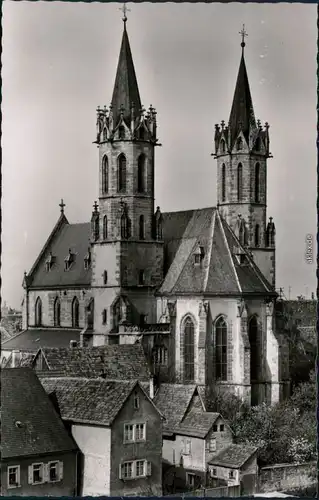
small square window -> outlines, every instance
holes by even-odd
[[[58,467],[59,469],[59,463],[57,462],[50,462],[49,465],[48,470],[49,468],[49,482],[55,482],[59,480],[59,472]]]
[[[35,484],[43,483],[44,478],[43,477],[43,464],[33,464],[33,468],[32,483]]]
[[[187,473],[187,482],[188,486],[193,487],[195,486],[195,474],[189,473]]]
[[[20,466],[9,466],[8,469],[8,488],[15,488],[20,486]]]
[[[145,439],[145,424],[143,423],[139,424],[136,424],[135,429],[135,441],[140,441]]]
[[[125,424],[124,427],[124,442],[133,442],[134,440],[134,433],[133,435],[134,426],[130,424]]]
[[[145,461],[143,460],[139,460],[137,461],[136,462],[136,477],[144,477],[145,475]]]
[[[223,432],[224,430],[224,424],[221,424],[220,427],[220,432]]]

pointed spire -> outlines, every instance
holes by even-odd
[[[236,139],[240,129],[242,130],[247,140],[248,140],[251,129],[256,129],[256,121],[253,106],[244,56],[244,50],[245,44],[244,40],[247,35],[244,25],[240,34],[242,37],[241,48],[242,46],[242,53],[238,75],[234,95],[229,121],[229,126],[231,135],[232,145]]]
[[[123,17],[124,27],[120,52],[111,105],[113,110],[114,127],[117,126],[120,116],[120,109],[122,105],[124,109],[123,116],[129,126],[131,118],[131,112],[132,104],[134,104],[134,109],[138,111],[142,108],[134,66],[126,26],[127,17],[126,16],[127,9],[124,2],[123,11]]]

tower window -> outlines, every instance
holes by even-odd
[[[222,201],[224,202],[226,198],[226,167],[224,163],[222,166]]]
[[[215,329],[216,335],[215,355],[216,357],[215,362],[216,360],[216,379],[226,381],[227,379],[227,325],[225,320],[222,316],[217,320]]]
[[[140,140],[144,140],[145,138],[145,131],[144,127],[140,127],[139,132],[139,136]]]
[[[145,191],[145,161],[146,163],[145,155],[143,154],[141,154],[138,159],[138,192],[140,193],[144,193]]]
[[[238,151],[242,150],[243,148],[243,141],[241,137],[240,136],[237,140],[236,147]]]
[[[256,163],[255,168],[255,202],[258,203],[259,203],[260,199],[259,191],[260,185],[260,164],[258,163]]]
[[[242,165],[243,164],[239,163],[237,171],[237,188],[238,202],[242,201],[243,180],[242,175]]]
[[[71,249],[69,249],[69,253],[67,257],[65,258],[64,263],[64,270],[67,271],[69,270],[74,260],[74,256],[71,251]]]
[[[107,217],[106,214],[103,218],[103,239],[107,239],[108,235]]]
[[[260,244],[260,228],[259,224],[256,224],[255,229],[255,245],[257,248]]]
[[[41,326],[42,324],[42,302],[40,298],[41,297],[38,297],[35,304],[35,326]]]
[[[126,158],[124,154],[121,154],[118,159],[118,191],[121,192],[125,192],[126,190]]]
[[[61,314],[60,314],[61,312],[60,301],[58,297],[55,299],[54,306],[54,325],[55,327],[59,327],[60,326]]]
[[[184,382],[193,382],[195,376],[194,353],[194,324],[191,318],[187,317],[184,323]]]
[[[74,297],[72,304],[72,327],[77,328],[79,327],[79,302],[77,298],[78,297]]]
[[[139,220],[139,238],[140,240],[144,240],[145,238],[145,228],[144,215],[140,215]]]
[[[108,280],[108,274],[106,270],[103,272],[103,281],[104,285],[106,285]]]
[[[85,270],[88,270],[90,266],[91,262],[91,252],[89,247],[88,252],[88,253],[87,253],[84,258],[84,264]]]
[[[102,161],[102,194],[107,194],[108,192],[108,159],[106,155],[104,155]]]
[[[125,139],[125,127],[122,125],[121,125],[118,130],[119,138],[120,139]]]
[[[225,140],[222,139],[220,143],[220,148],[222,153],[225,153]]]
[[[121,222],[121,238],[124,239],[128,239],[129,235],[130,223],[130,221],[127,215],[126,213],[122,214],[120,224]]]
[[[260,151],[261,149],[261,140],[259,136],[256,140],[255,145],[255,149],[256,151]]]
[[[139,273],[139,285],[144,285],[145,283],[145,272],[144,270],[140,270]]]
[[[102,324],[105,325],[107,324],[107,311],[105,308],[102,312]]]
[[[157,346],[154,351],[154,363],[157,365],[162,365],[166,366],[168,361],[168,352],[166,347],[164,346]]]

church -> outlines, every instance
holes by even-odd
[[[210,153],[217,162],[217,206],[174,212],[166,212],[155,206],[155,148],[159,145],[156,109],[151,106],[146,110],[142,105],[124,16],[124,27],[113,93],[110,106],[97,109],[95,144],[98,148],[99,188],[98,201],[94,203],[90,222],[73,224],[68,221],[62,200],[58,220],[31,270],[24,275],[23,333],[40,331],[48,336],[65,335],[78,340],[83,347],[141,342],[159,381],[196,384],[204,388],[217,387],[223,391],[229,391],[252,404],[264,402],[271,404],[283,398],[288,386],[287,353],[282,336],[276,329],[275,225],[271,217],[267,218],[267,159],[271,158],[268,122],[263,125],[255,117],[244,56],[246,32],[243,28],[239,70],[229,120],[216,125]]]

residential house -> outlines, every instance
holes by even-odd
[[[213,456],[209,461],[209,471],[210,475],[213,480],[213,484],[218,485],[226,484],[229,486],[235,486],[240,485],[242,494],[247,495],[255,494],[256,490],[258,472],[257,459],[257,454],[258,448],[254,446],[242,444],[231,444]]]
[[[77,496],[77,461],[78,449],[73,439],[69,434],[33,370],[27,368],[1,369],[1,495],[8,496]]]
[[[42,378],[43,386],[54,401],[63,420],[69,428],[82,454],[80,494],[90,496],[106,496],[144,495],[160,496],[162,491],[162,416],[139,382],[132,380],[111,380],[64,377]]]
[[[205,411],[205,407],[199,389],[193,385],[169,384],[162,384],[154,398],[154,402],[165,418],[163,426],[163,457],[165,472],[165,483],[168,492],[173,493],[180,489],[191,488],[195,489],[201,486],[207,486],[207,463],[213,455],[232,443],[233,437],[231,429],[220,414]]]

